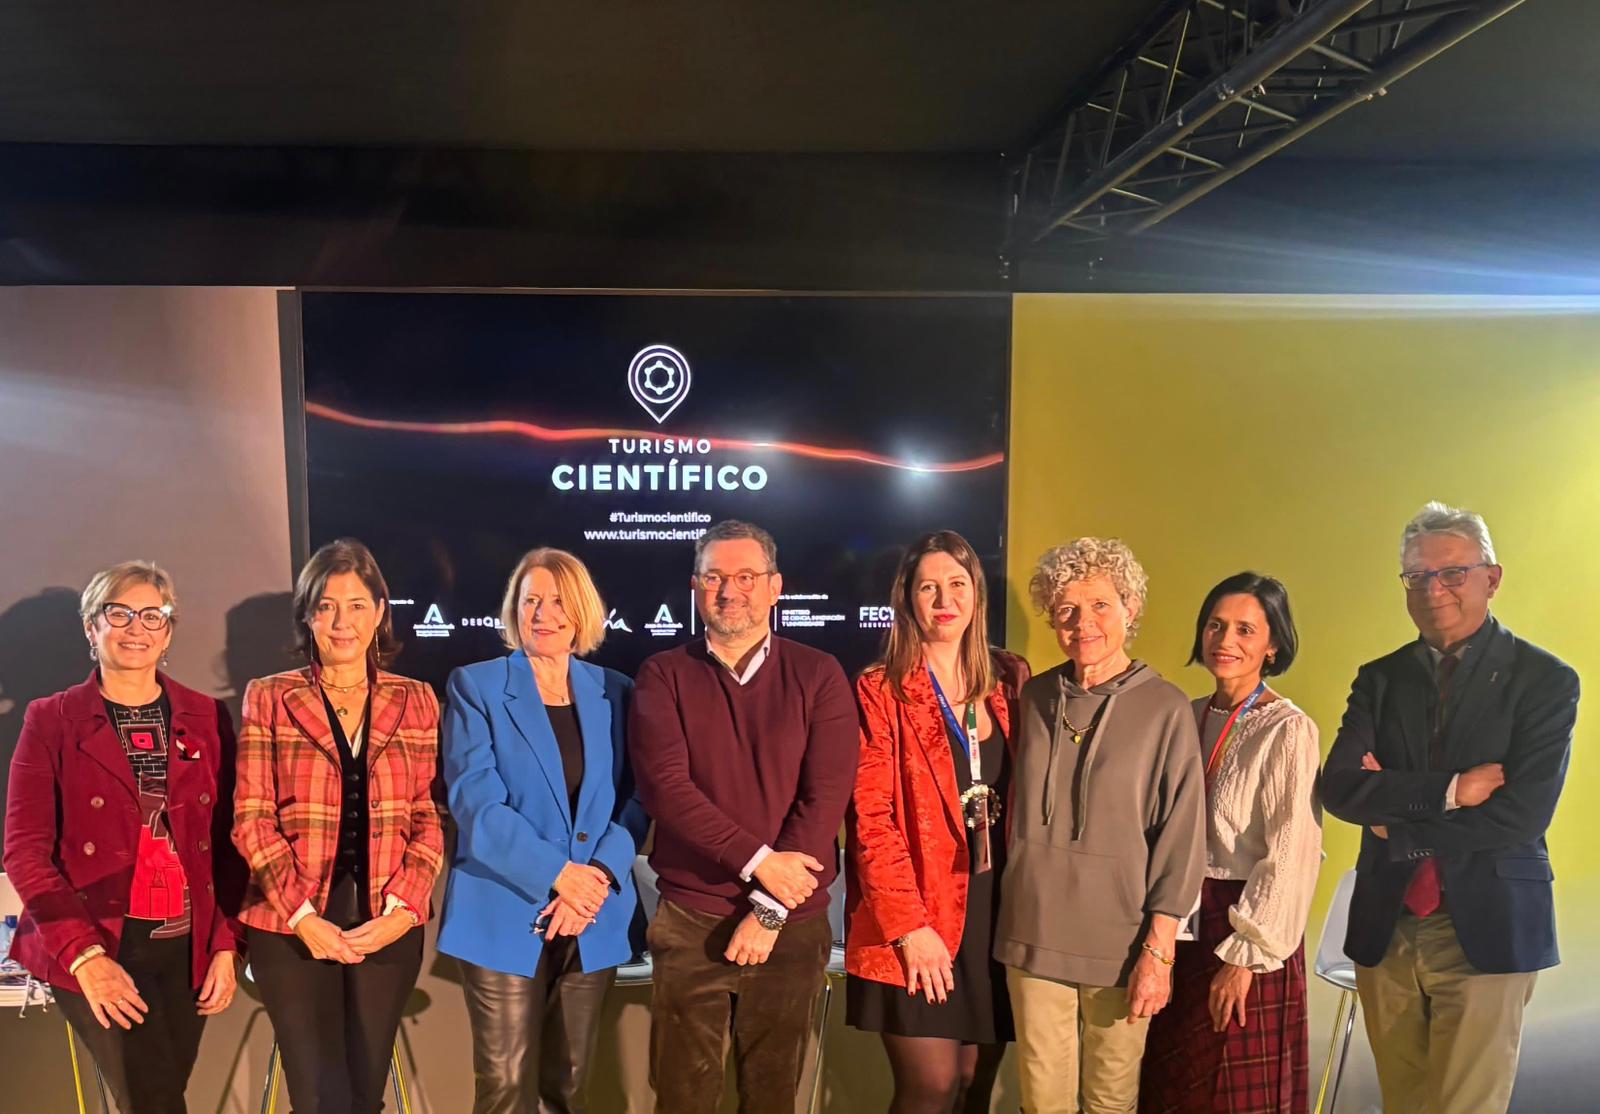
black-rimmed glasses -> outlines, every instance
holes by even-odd
[[[1472,565],[1447,567],[1431,571],[1401,572],[1398,576],[1408,591],[1418,591],[1425,590],[1429,581],[1436,578],[1442,587],[1455,588],[1464,584],[1470,571],[1489,566],[1490,562],[1480,562]]]
[[[131,626],[136,616],[145,630],[158,631],[166,627],[170,620],[172,609],[170,605],[145,608],[137,611],[124,605],[113,603],[103,604],[100,610],[107,623],[114,628],[125,628]]]

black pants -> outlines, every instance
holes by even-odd
[[[113,1021],[111,1029],[101,1027],[84,996],[58,987],[54,990],[56,1001],[69,1024],[90,1052],[122,1114],[186,1114],[185,1089],[195,1062],[206,1018],[197,1013],[197,993],[191,985],[191,936],[152,940],[149,934],[160,922],[126,919],[115,960],[127,971],[149,1009],[143,1022],[125,1031]]]
[[[586,1109],[584,1089],[605,998],[615,969],[583,973],[576,937],[560,937],[544,946],[533,978],[499,972],[465,962],[460,963],[473,1040],[474,1114],[582,1114]]]
[[[354,966],[314,959],[297,936],[249,929],[248,940],[252,973],[275,1030],[293,1114],[376,1114],[381,1110],[392,1050],[404,1007],[420,973],[424,933],[420,926]],[[338,889],[329,901],[329,919],[345,928],[359,917],[338,915]]]

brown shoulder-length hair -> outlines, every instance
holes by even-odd
[[[368,664],[375,669],[390,660],[400,647],[393,633],[392,607],[386,582],[373,555],[362,542],[349,538],[340,538],[326,544],[315,552],[298,574],[293,599],[296,649],[312,664],[318,664],[317,650],[310,628],[310,621],[331,576],[346,573],[355,573],[366,587],[375,603],[383,603],[383,613],[367,651]]]
[[[987,638],[987,586],[980,560],[970,544],[960,534],[943,529],[921,536],[907,549],[896,572],[892,594],[893,621],[886,642],[882,665],[895,696],[904,703],[907,699],[903,686],[914,670],[922,666],[924,657],[922,632],[918,624],[914,604],[918,566],[924,557],[936,553],[946,553],[965,570],[973,585],[973,605],[971,621],[962,638],[960,658],[969,689],[958,697],[958,702],[974,702],[987,696],[996,684],[992,653]]]

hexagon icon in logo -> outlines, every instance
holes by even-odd
[[[688,362],[681,353],[668,345],[650,345],[638,352],[631,361],[628,372],[628,388],[638,403],[659,425],[686,398],[690,388],[691,374]]]

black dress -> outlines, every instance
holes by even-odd
[[[1015,1038],[1004,967],[992,958],[994,932],[999,912],[1000,878],[1005,864],[1004,817],[990,832],[992,870],[969,875],[968,894],[962,939],[953,960],[954,990],[944,1003],[929,1003],[924,993],[909,996],[904,987],[848,975],[846,989],[846,1022],[861,1030],[904,1036],[943,1038],[978,1044],[1005,1043]],[[984,780],[995,787],[1001,801],[1006,800],[1011,768],[1004,737],[997,730],[978,743]],[[960,740],[952,738],[958,787],[963,793],[973,782]],[[968,829],[969,847],[976,835]],[[969,862],[976,863],[976,853],[969,855]]]

